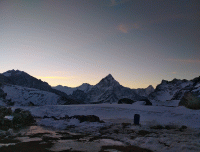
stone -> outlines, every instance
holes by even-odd
[[[190,109],[200,109],[200,98],[195,94],[191,92],[186,92],[182,98],[179,103],[179,106],[184,106]]]
[[[13,114],[14,118],[13,119],[13,124],[15,127],[20,126],[27,126],[35,122],[34,118],[33,117],[29,111],[27,111],[20,109],[16,109]]]
[[[12,112],[11,108],[7,108],[2,106],[0,106],[0,117],[2,117],[3,115],[3,117],[7,115],[11,115],[12,113]]]
[[[120,99],[118,102],[118,104],[131,104],[135,102],[137,102],[127,98],[122,98],[124,99]]]
[[[79,120],[80,122],[81,123],[86,121],[89,122],[103,122],[101,121],[100,121],[99,117],[94,115],[86,115],[88,116],[82,115],[76,115],[74,116],[70,117],[73,118],[74,118]]]

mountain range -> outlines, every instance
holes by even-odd
[[[117,103],[120,99],[127,98],[136,101],[146,101],[148,100],[154,104],[152,105],[169,105],[173,101],[180,101],[183,97],[186,92],[191,92],[200,98],[200,77],[195,78],[191,80],[185,80],[174,79],[171,81],[164,80],[154,89],[151,85],[146,88],[132,89],[123,86],[117,81],[114,78],[111,74],[108,75],[97,83],[96,85],[92,85],[84,83],[80,86],[73,88],[59,85],[55,87],[52,87],[47,83],[37,79],[25,72],[17,70],[10,70],[1,74],[0,75],[0,82],[1,88],[7,95],[6,99],[10,99],[11,103],[18,105],[39,105],[66,104],[70,104],[107,103]]]
[[[126,98],[128,98],[134,100],[141,100],[146,99],[149,94],[154,91],[154,88],[151,86],[145,89],[131,89],[123,86],[118,82],[115,80],[111,74],[109,74],[98,83],[97,84],[93,86],[88,84],[82,84],[81,86],[74,88],[72,88],[61,86],[60,85],[53,88],[66,92],[71,98],[78,100],[84,101],[84,103],[115,103],[119,101],[119,99]]]
[[[169,105],[172,101],[177,100],[178,103],[183,97],[185,93],[190,92],[196,96],[196,97],[200,97],[200,77],[198,77],[191,80],[189,80],[183,79],[184,80],[176,79],[171,80],[173,81],[162,80],[162,81],[155,89],[150,95],[149,93],[148,99],[155,105]]]

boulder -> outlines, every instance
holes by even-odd
[[[12,112],[11,108],[7,108],[3,106],[0,106],[0,117],[3,117],[7,115],[11,115],[12,113]]]
[[[19,108],[15,110],[13,114],[14,118],[13,119],[13,123],[14,127],[25,126],[26,126],[30,125],[36,121],[34,119],[30,112],[22,109],[20,109]]]
[[[134,101],[128,98],[123,98],[119,100],[118,103],[119,104],[131,104],[137,101]]]
[[[8,130],[8,129],[13,127],[13,125],[12,120],[7,119],[3,118],[5,119],[1,119],[0,124],[1,127],[0,128],[2,130]]]
[[[102,122],[104,121],[100,121],[99,117],[94,115],[86,115],[88,116],[82,115],[76,115],[74,116],[73,116],[70,118],[74,118],[79,120],[80,122],[81,123],[86,121],[89,122]]]
[[[152,102],[151,104],[150,100],[146,99],[144,99],[140,101],[145,101],[146,102],[145,105],[147,105],[152,106]]]
[[[34,119],[30,112],[19,108],[17,109],[13,112],[12,112],[11,108],[7,108],[7,107],[0,106],[0,129],[3,130],[8,130],[10,128],[18,128],[23,126],[27,126],[30,125],[36,121]]]
[[[179,103],[179,106],[184,106],[191,109],[200,109],[200,97],[199,97],[195,94],[191,92],[186,92],[182,98]]]

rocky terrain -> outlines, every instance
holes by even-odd
[[[196,152],[200,150],[200,132],[199,128],[192,128],[181,124],[179,125],[173,123],[165,124],[161,124],[155,121],[149,121],[149,123],[145,123],[145,121],[141,121],[140,125],[134,125],[132,120],[127,117],[129,119],[119,119],[117,115],[111,119],[101,119],[101,117],[88,115],[88,116],[81,115],[60,117],[56,116],[55,110],[50,109],[49,116],[43,115],[41,119],[38,115],[42,116],[35,107],[32,111],[36,121],[36,125],[31,125],[33,126],[23,128],[17,131],[13,129],[10,129],[6,131],[0,131],[0,151],[4,151],[6,152],[15,150],[23,152],[28,151],[68,151],[90,152],[117,151],[128,152],[126,151],[151,152],[172,152],[170,151]],[[65,122],[64,128],[62,128],[61,122]],[[59,106],[59,111],[63,113]],[[73,109],[77,109],[76,105]],[[16,111],[19,109],[11,109]],[[150,112],[148,115],[152,115]],[[103,111],[105,115],[105,110]],[[143,117],[145,116],[141,113]],[[63,110],[67,108],[63,108]],[[121,110],[120,114],[122,114]]]

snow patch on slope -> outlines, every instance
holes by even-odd
[[[7,95],[6,99],[12,99],[10,100],[16,104],[14,105],[17,105],[28,106],[30,103],[31,102],[35,105],[39,106],[44,105],[54,105],[58,104],[59,96],[53,93],[45,91],[43,91],[32,88],[23,87],[15,85],[6,85],[3,87],[3,91],[8,94]]]

